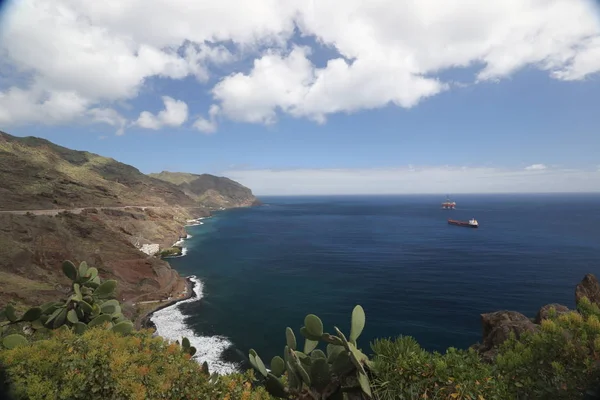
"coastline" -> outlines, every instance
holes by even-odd
[[[152,308],[144,313],[136,319],[136,328],[150,329],[154,329],[155,333],[157,331],[157,327],[151,319],[155,313],[165,308],[196,297],[195,287],[196,283],[189,276],[184,278],[186,282],[186,294],[182,297],[176,299],[168,300],[160,302],[158,306]]]
[[[157,302],[141,302],[137,304],[139,316],[135,320],[136,329],[153,329],[153,336],[160,336],[169,341],[181,340],[185,336],[197,350],[194,360],[208,362],[210,369],[220,374],[228,374],[239,371],[242,366],[239,360],[230,360],[223,356],[227,350],[232,348],[233,344],[227,337],[219,335],[204,336],[195,332],[186,322],[186,316],[178,306],[179,304],[197,302],[203,298],[203,282],[194,275],[182,277],[185,281],[185,290],[181,297]],[[177,241],[173,246],[178,245],[182,248],[182,254],[162,258],[168,263],[170,258],[177,258],[186,256],[187,250],[184,243],[193,236],[185,228],[205,224],[202,220],[214,216],[212,212],[230,209],[224,208],[220,210],[211,210],[210,215],[187,220],[182,228],[186,232],[186,236],[180,235]],[[176,269],[171,267],[175,273],[179,273]],[[233,208],[243,208],[241,207],[229,207]]]
[[[191,277],[184,277],[186,284],[186,292],[184,296],[176,299],[157,301],[157,306],[151,307],[144,311],[135,319],[134,324],[137,329],[146,329],[150,328],[157,331],[157,328],[151,320],[152,316],[158,311],[175,304],[196,297],[196,294],[194,290],[196,284],[191,279]],[[203,215],[199,217],[187,220],[181,227],[187,235],[184,237],[180,235],[171,247],[179,246],[182,250],[181,254],[165,257],[161,257],[162,260],[168,263],[170,268],[177,272],[170,264],[168,260],[174,258],[184,257],[186,254],[186,248],[182,246],[184,242],[192,237],[185,228],[189,226],[195,226],[203,224],[202,220],[213,216],[211,214],[207,215]]]

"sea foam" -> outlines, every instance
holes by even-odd
[[[186,225],[184,226],[196,226],[205,224],[201,221],[207,217],[200,217],[200,218],[189,220],[186,221]]]
[[[195,297],[178,302],[178,303],[155,312],[151,318],[157,329],[157,334],[166,339],[173,341],[177,340],[181,341],[182,337],[188,337],[192,346],[196,347],[197,351],[193,359],[200,363],[206,361],[211,372],[216,372],[220,374],[228,374],[238,371],[237,365],[230,362],[226,362],[221,359],[221,354],[233,344],[226,337],[220,336],[197,336],[194,331],[187,326],[184,315],[179,308],[179,304],[200,301],[203,296],[203,285],[201,281],[194,276],[189,276],[190,280],[194,283],[194,289]]]
[[[185,238],[182,238],[173,244],[173,246],[176,246],[181,247],[181,254],[179,255],[169,256],[163,258],[169,259],[170,258],[175,258],[182,257],[186,255],[188,251],[187,247],[184,246],[186,240],[190,239],[192,236],[188,234]]]

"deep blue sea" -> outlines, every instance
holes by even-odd
[[[284,329],[288,325],[298,333],[306,314],[313,313],[321,317],[328,331],[335,325],[348,333],[351,309],[358,303],[364,307],[367,318],[366,327],[358,343],[365,350],[369,350],[369,342],[378,337],[413,336],[427,349],[442,351],[450,346],[465,348],[481,339],[480,314],[503,309],[515,310],[533,317],[541,306],[553,301],[574,307],[574,288],[586,273],[600,274],[600,195],[459,195],[452,197],[457,203],[457,210],[444,210],[439,207],[445,196],[410,196],[276,197],[260,198],[265,204],[259,207],[224,211],[202,221],[202,225],[187,227],[191,238],[185,241],[186,256],[169,260],[182,275],[195,275],[201,283],[197,288],[202,298],[160,311],[154,318],[160,333],[175,339],[182,334],[193,335],[200,360],[206,359],[216,370],[227,371],[254,347],[264,360],[281,354],[285,343]],[[479,230],[448,225],[447,218],[466,220],[473,216],[480,222]]]

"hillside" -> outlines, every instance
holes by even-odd
[[[174,184],[147,176],[135,168],[117,161],[88,152],[72,150],[54,144],[44,139],[31,137],[19,138],[0,131],[0,210],[27,210],[97,206],[122,206],[126,205],[145,206],[193,206],[197,204],[187,196]]]
[[[226,177],[219,177],[208,174],[195,174],[164,171],[160,173],[150,174],[151,177],[176,185],[186,194],[200,203],[206,206],[213,207],[245,207],[260,204],[250,189]]]
[[[135,168],[112,159],[84,151],[78,151],[59,146],[44,139],[32,137],[15,137],[0,131],[0,283],[0,308],[11,300],[19,307],[42,303],[60,296],[68,287],[61,270],[62,261],[69,259],[76,263],[84,261],[97,268],[107,278],[116,279],[119,283],[119,299],[127,303],[129,316],[140,316],[152,305],[138,310],[132,303],[148,300],[161,300],[181,292],[186,286],[185,280],[162,259],[144,254],[140,249],[143,244],[156,244],[161,249],[168,248],[186,234],[184,227],[187,220],[210,215],[210,208],[250,205],[254,199],[250,190],[232,181],[215,177],[198,179],[196,175],[188,174],[187,181],[178,182],[189,186],[182,187],[170,182],[145,175]]]

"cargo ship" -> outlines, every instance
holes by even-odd
[[[465,227],[478,228],[478,221],[473,218],[468,221],[460,221],[449,219],[448,218],[448,223],[452,225],[462,226]]]
[[[456,205],[456,202],[453,201],[451,202],[448,195],[446,198],[446,201],[442,203],[442,208],[445,209],[455,209]]]

